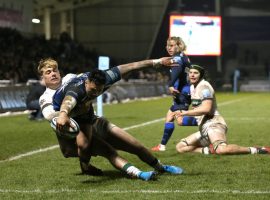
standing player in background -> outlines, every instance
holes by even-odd
[[[174,116],[173,112],[177,110],[188,110],[190,103],[190,86],[187,80],[187,72],[191,64],[189,59],[187,55],[183,52],[186,50],[186,45],[183,40],[179,37],[169,37],[167,40],[166,49],[169,55],[173,57],[173,62],[177,65],[171,69],[170,74],[170,80],[168,84],[169,88],[169,91],[173,98],[173,104],[169,109],[166,116],[165,121],[163,136],[162,135],[161,143],[156,146],[152,148],[152,151],[166,151],[166,145],[171,136],[173,132],[175,127],[174,122]],[[185,118],[181,124],[178,125],[188,126],[189,125],[196,125],[196,121],[192,118]]]
[[[191,85],[191,97],[192,105],[193,109],[188,110],[177,111],[174,113],[178,123],[178,118],[180,119],[179,124],[183,120],[180,118],[187,116],[195,117],[199,126],[199,131],[181,140],[176,146],[176,150],[180,153],[191,152],[195,152],[205,154],[218,154],[222,155],[245,154],[266,154],[270,153],[270,147],[245,147],[234,144],[228,144],[226,136],[227,130],[227,125],[224,119],[220,114],[217,109],[217,105],[214,90],[208,81],[204,80],[205,69],[198,65],[191,65],[189,72],[189,78]]]

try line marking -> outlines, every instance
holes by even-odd
[[[29,156],[40,153],[52,150],[60,147],[58,146],[60,145],[54,145],[52,146],[32,151],[12,157],[9,158],[4,160],[0,160],[0,164],[1,163],[9,161],[17,160],[27,156]],[[125,130],[129,130],[135,128],[146,126],[155,123],[157,123],[164,120],[164,118],[161,118],[157,119],[143,123],[131,126],[122,129]],[[218,106],[223,106],[238,102],[243,100],[245,98],[240,98],[242,99],[233,100],[225,102],[218,104]]]
[[[247,195],[249,194],[253,195],[254,194],[258,195],[259,194],[263,195],[266,194],[270,194],[270,191],[252,190],[200,190],[150,190],[105,190],[101,191],[95,190],[84,190],[66,189],[62,188],[64,189],[54,190],[42,190],[38,189],[32,190],[16,190],[4,189],[0,189],[0,193],[14,193],[35,194],[41,194],[48,193],[46,194],[73,193],[98,193],[113,194],[136,193],[141,194],[139,193],[148,194],[173,194],[177,193],[192,194],[207,194],[211,193],[220,194],[243,194]]]

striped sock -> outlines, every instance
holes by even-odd
[[[257,154],[258,153],[257,148],[253,147],[249,147],[251,155],[252,154]]]
[[[142,170],[140,170],[131,164],[129,163],[128,163],[124,165],[122,169],[122,170],[128,174],[129,175],[135,177],[139,177],[139,175],[141,171]]]
[[[202,154],[206,154],[206,155],[210,154],[210,152],[209,147],[206,147],[202,148]]]

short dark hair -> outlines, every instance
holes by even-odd
[[[88,80],[91,82],[93,82],[97,85],[105,85],[106,81],[106,76],[104,72],[104,71],[97,69],[95,69],[91,71],[88,76]]]
[[[190,68],[191,69],[195,69],[199,71],[200,73],[200,79],[204,78],[205,72],[205,70],[203,66],[197,65],[193,64],[195,65],[191,65]]]

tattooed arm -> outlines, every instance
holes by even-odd
[[[67,126],[71,126],[71,125],[70,121],[69,116],[72,110],[76,105],[77,102],[75,98],[71,96],[65,96],[65,97],[62,102],[60,109],[59,116],[57,120],[57,130],[62,131]]]

